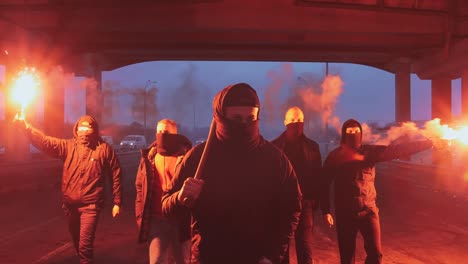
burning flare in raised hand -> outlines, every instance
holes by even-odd
[[[34,97],[36,93],[40,83],[38,74],[36,73],[35,68],[25,68],[18,73],[18,77],[14,80],[12,88],[11,99],[16,103],[20,105],[20,113],[16,113],[15,119],[24,120],[25,116],[24,112],[27,105],[31,102]]]
[[[425,127],[427,132],[433,135],[442,139],[453,141],[457,141],[463,144],[468,144],[468,126],[458,126],[454,128],[444,124],[440,124],[440,119],[435,119],[430,121],[426,123]]]

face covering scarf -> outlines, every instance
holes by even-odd
[[[91,128],[87,127],[80,127],[82,126],[78,127],[77,136],[78,143],[85,146],[89,146],[92,143],[93,139],[93,131]]]
[[[186,146],[184,139],[181,135],[177,134],[161,133],[157,133],[156,135],[157,151],[160,155],[165,156],[177,156],[182,154],[184,149]]]
[[[345,136],[345,144],[350,147],[354,149],[358,149],[361,145],[361,139],[362,137],[361,132],[349,133],[347,132]]]
[[[223,142],[233,144],[240,146],[244,146],[248,147],[255,144],[259,136],[258,121],[253,121],[245,123],[239,122],[237,121],[225,120],[221,122],[217,122],[217,127],[216,127],[218,138]]]
[[[302,122],[297,122],[295,123],[291,123],[287,125],[286,126],[286,136],[288,140],[293,141],[298,139],[303,133],[304,123]]]

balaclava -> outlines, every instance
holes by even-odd
[[[293,107],[289,108],[285,115],[285,118],[284,123],[286,126],[286,139],[289,141],[296,141],[300,138],[299,137],[303,135],[304,123],[304,115],[302,111],[299,107]]]
[[[191,141],[184,136],[180,134],[162,133],[156,133],[157,151],[160,155],[165,156],[177,156],[182,155],[192,147]]]
[[[249,148],[253,147],[258,143],[260,138],[259,131],[258,119],[247,123],[242,123],[226,119],[225,113],[226,107],[235,106],[241,106],[260,107],[260,102],[255,90],[249,85],[245,83],[239,83],[234,85],[228,86],[219,92],[214,98],[213,105],[214,118],[216,122],[216,136],[221,142],[235,145],[241,147],[245,147]]]
[[[344,144],[356,150],[357,150],[361,147],[362,143],[362,127],[360,123],[356,120],[352,119],[348,119],[350,120],[345,121],[342,127],[342,133],[341,144]],[[359,133],[346,133],[346,129],[350,127],[359,127],[360,131]]]
[[[76,123],[75,124],[73,132],[76,139],[79,144],[86,146],[93,146],[97,145],[99,138],[99,129],[97,121],[92,117],[88,115],[83,115],[85,116],[80,117]]]
[[[191,142],[186,137],[182,135],[177,133],[177,125],[175,121],[170,119],[162,119],[157,123],[156,128],[156,136],[155,134],[156,142],[156,149],[159,154],[163,156],[177,156],[185,154],[192,146]]]

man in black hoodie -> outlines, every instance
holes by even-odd
[[[112,181],[113,197],[112,217],[116,217],[120,213],[121,195],[121,171],[118,159],[112,147],[104,142],[99,135],[99,128],[95,119],[88,114],[79,118],[74,126],[72,139],[63,139],[47,136],[40,131],[34,128],[23,119],[16,117],[14,121],[15,125],[27,135],[34,146],[49,155],[64,160],[62,180],[63,208],[68,217],[69,229],[75,249],[79,256],[81,264],[93,263],[94,240],[98,217],[104,202],[104,185],[105,177],[109,177]]]
[[[287,251],[288,242],[294,234],[297,225],[301,207],[301,195],[296,176],[290,163],[284,154],[260,135],[258,125],[259,99],[254,89],[245,83],[239,83],[225,88],[215,96],[213,103],[214,118],[210,135],[207,141],[192,148],[185,156],[173,182],[173,188],[163,195],[163,212],[167,215],[176,215],[190,209],[192,216],[192,253],[191,263],[233,263],[237,264],[270,263],[281,263]],[[196,173],[200,160],[206,165]]]
[[[284,152],[293,166],[296,173],[303,196],[301,218],[295,235],[295,252],[298,264],[309,264],[313,263],[312,252],[312,243],[313,239],[312,235],[313,227],[313,210],[318,207],[320,193],[321,169],[322,165],[319,145],[314,141],[305,136],[303,132],[304,124],[304,115],[302,111],[299,107],[292,107],[287,110],[285,117],[284,124],[287,130],[272,142]],[[289,249],[294,251],[293,247]]]
[[[353,119],[349,119],[343,124],[342,129],[341,145],[330,153],[326,159],[324,165],[325,184],[323,197],[321,199],[321,209],[326,221],[330,226],[335,223],[330,212],[330,185],[334,180],[334,196],[337,232],[341,264],[354,264],[355,257],[356,237],[359,231],[363,237],[365,250],[367,255],[365,262],[367,264],[382,263],[382,251],[380,235],[380,229],[379,210],[376,204],[375,173],[375,163],[382,162],[408,156],[432,147],[432,142],[428,140],[412,142],[387,146],[371,145],[362,145],[362,128],[359,122]]]

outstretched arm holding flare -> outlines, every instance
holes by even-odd
[[[12,122],[15,127],[29,138],[34,146],[51,156],[63,160],[67,159],[68,154],[70,150],[69,147],[69,140],[48,136],[28,123],[23,112],[16,114]],[[120,165],[114,151],[108,150],[106,154],[108,164],[107,165],[112,178],[114,202],[114,205],[112,209],[112,215],[114,218],[120,215],[121,189],[121,182],[120,184],[121,174]]]

